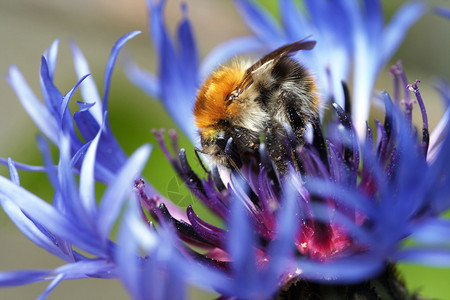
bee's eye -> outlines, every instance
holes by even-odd
[[[236,90],[234,91],[230,94],[229,95],[226,100],[228,106],[229,105],[235,100],[235,99],[239,97],[239,91]]]
[[[227,104],[228,105],[229,105],[236,99],[236,95],[234,94],[230,94],[226,100]]]

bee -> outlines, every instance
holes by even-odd
[[[208,155],[217,163],[230,168],[239,168],[246,153],[253,153],[259,149],[261,142],[266,145],[267,153],[282,174],[286,171],[287,163],[283,158],[288,148],[286,144],[286,130],[283,124],[289,124],[292,129],[299,144],[304,144],[304,134],[306,126],[318,118],[319,102],[314,81],[308,71],[297,61],[291,57],[299,50],[311,50],[315,45],[315,41],[301,40],[281,47],[266,55],[252,65],[242,60],[236,60],[227,65],[219,67],[204,83],[197,96],[193,112],[200,136],[202,149],[197,151]]]

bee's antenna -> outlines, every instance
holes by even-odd
[[[199,153],[205,154],[205,152],[203,150],[196,147],[194,147],[194,151],[198,161],[199,161],[200,164],[203,170],[207,173],[209,173],[209,172],[203,163],[203,161],[200,156]]]

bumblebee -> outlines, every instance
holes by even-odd
[[[284,124],[290,125],[299,144],[304,144],[304,133],[307,124],[312,122],[318,118],[319,102],[314,81],[308,71],[297,61],[291,57],[299,50],[310,50],[315,46],[315,42],[301,40],[294,43],[283,46],[266,55],[252,65],[242,60],[237,59],[227,65],[219,67],[204,83],[197,96],[193,112],[200,136],[202,149],[197,151],[208,155],[217,163],[230,168],[239,168],[246,153],[258,151],[262,141],[266,146],[268,155],[275,163],[278,169],[282,173],[286,170],[287,164],[283,158],[287,150],[286,142],[287,138]]]

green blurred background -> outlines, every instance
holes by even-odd
[[[76,82],[68,41],[75,40],[84,53],[90,63],[92,73],[102,94],[104,68],[112,45],[122,35],[133,30],[142,30],[143,34],[131,40],[125,47],[142,67],[155,71],[156,60],[148,36],[145,0],[75,0],[0,0],[0,74],[6,74],[11,64],[16,63],[40,99],[39,68],[41,54],[55,39],[60,38],[59,57],[55,80],[61,92],[66,93]],[[450,80],[450,22],[429,12],[410,31],[404,43],[391,61],[402,59],[410,82],[417,78],[422,81],[420,87],[427,106],[431,127],[435,126],[442,112],[442,107],[436,92],[432,87],[437,75]],[[175,126],[158,102],[149,98],[128,82],[119,65],[115,71],[112,81],[109,115],[114,133],[128,155],[143,143],[156,143],[150,130],[154,128],[174,128]],[[11,156],[14,160],[31,164],[41,164],[40,154],[35,144],[37,128],[24,111],[12,90],[4,80],[0,80],[1,107],[0,112],[0,157]],[[228,39],[249,33],[236,12],[230,1],[214,0],[188,0],[188,9],[202,56],[215,46]],[[0,210],[0,270],[42,268],[53,268],[63,263],[27,240],[14,226],[4,213]],[[192,204],[202,218],[212,218],[179,182],[158,147],[154,147],[145,175],[162,193],[184,206]],[[48,299],[124,299],[128,297],[118,281],[111,280],[90,279],[62,282]],[[441,299],[450,299],[450,270],[401,265],[400,269],[410,290],[420,291],[423,296]],[[51,189],[44,175],[20,172],[22,185],[45,199],[52,199]],[[45,289],[47,283],[38,283],[21,287],[0,289],[0,299],[34,299]],[[169,0],[166,7],[167,24],[173,31],[181,17],[180,0]],[[385,70],[377,83],[377,89],[391,90],[392,83]],[[387,18],[405,1],[384,1]],[[276,15],[276,1],[259,1]],[[182,137],[179,144],[192,154],[192,147],[186,138]],[[213,296],[192,291],[192,299],[208,299]],[[447,0],[429,1],[430,5],[449,5]],[[0,165],[0,175],[8,176],[6,167]],[[77,92],[72,101],[82,100]]]

